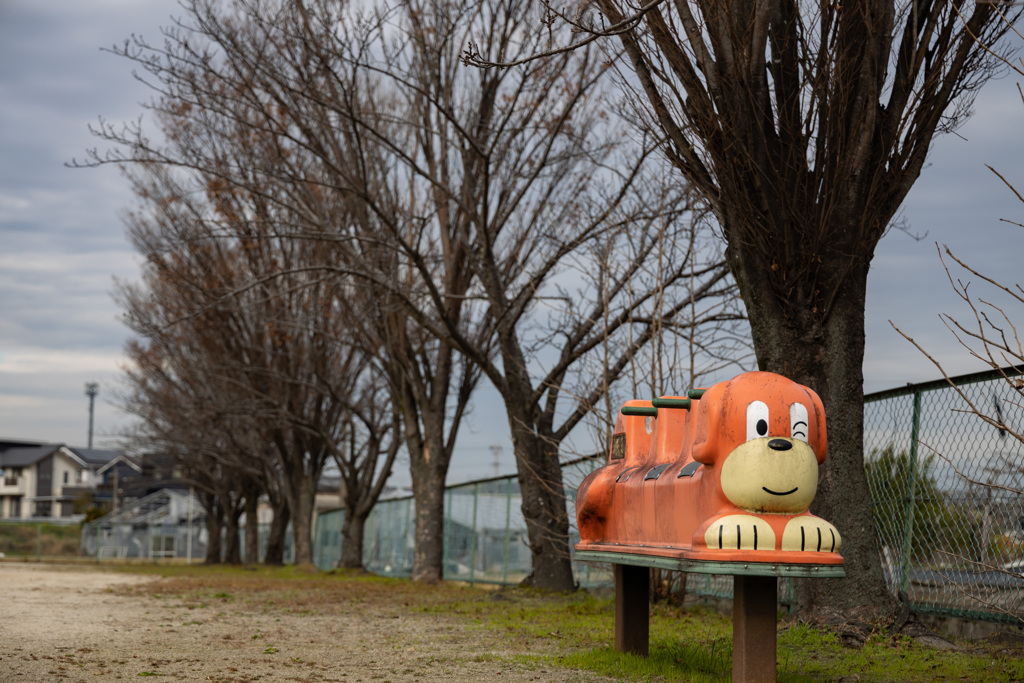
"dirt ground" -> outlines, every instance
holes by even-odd
[[[459,620],[434,613],[419,614],[363,603],[325,615],[288,609],[255,609],[243,600],[192,601],[158,593],[163,579],[100,570],[86,566],[43,565],[0,562],[0,583],[4,594],[0,604],[0,681],[102,681],[162,675],[173,680],[218,682],[283,681],[400,682],[425,681],[593,681],[595,675],[510,661],[518,653],[514,643],[503,643]]]

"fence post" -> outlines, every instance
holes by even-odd
[[[507,584],[508,567],[510,550],[510,518],[512,491],[512,477],[506,478],[506,491],[507,495],[506,504],[506,517],[504,543],[504,551],[502,571],[502,584]]]
[[[402,541],[402,573],[405,574],[406,567],[411,568],[411,563],[408,562],[408,553],[410,534],[410,528],[409,523],[410,511],[413,506],[412,499],[407,499],[405,505],[405,511]],[[415,542],[414,537],[412,542]]]
[[[470,557],[470,569],[469,582],[473,586],[475,577],[475,564],[477,544],[477,537],[478,533],[477,524],[478,499],[479,495],[479,481],[473,487],[474,497],[472,523],[471,550]]]
[[[391,501],[385,502],[386,512],[385,520],[386,538],[386,566],[392,567],[392,574],[394,569],[395,543],[393,529],[391,519],[393,505]]]
[[[447,499],[445,513],[445,519],[443,531],[443,557],[442,578],[446,578],[448,564],[450,543],[451,523],[452,502],[453,488],[448,488],[447,493]]]
[[[364,530],[364,538],[363,557],[364,565],[369,569],[373,566],[379,567],[380,565],[372,565],[378,545],[379,537],[379,506],[375,506],[368,516]],[[341,520],[339,528],[339,562],[344,544],[344,539],[341,533],[342,526],[344,523],[344,512],[342,512]],[[367,537],[372,537],[372,542],[367,542]],[[378,571],[376,568],[371,571]]]
[[[192,565],[192,539],[193,531],[192,526],[194,489],[190,486],[189,492],[187,517],[188,521],[187,534],[187,564]]]
[[[916,388],[914,392],[910,452],[910,478],[906,507],[900,583],[901,590],[907,592],[909,584],[909,570],[913,532],[916,491],[916,478],[922,390]]]

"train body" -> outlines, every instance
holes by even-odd
[[[592,472],[579,487],[576,504],[580,540],[576,550],[603,551],[701,561],[842,565],[840,533],[832,524],[808,511],[817,489],[818,468],[826,456],[826,432],[824,411],[819,397],[808,388],[774,373],[748,372],[703,390],[691,390],[687,396],[665,396],[652,401],[630,400],[620,410],[611,441],[608,463]]]

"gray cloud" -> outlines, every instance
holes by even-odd
[[[110,398],[127,332],[117,321],[118,311],[110,297],[113,277],[136,279],[137,265],[119,219],[132,197],[115,168],[80,170],[66,169],[63,164],[96,144],[86,128],[101,115],[113,122],[136,120],[151,92],[132,78],[130,63],[99,50],[137,33],[159,41],[159,27],[181,12],[175,0],[103,0],[99,2],[0,0],[0,436],[85,442],[86,403],[83,382],[101,381],[101,399]],[[923,342],[957,373],[978,369],[939,323],[938,312],[960,310],[936,256],[933,242],[947,243],[960,255],[1008,284],[1019,280],[1019,262],[1024,250],[1024,230],[1000,222],[1000,218],[1024,219],[1024,208],[984,165],[991,164],[1024,189],[1024,109],[1013,78],[989,82],[977,102],[975,118],[957,134],[936,141],[930,163],[906,202],[904,216],[912,232],[928,234],[920,243],[895,230],[879,245],[869,278],[865,388],[869,391],[937,377],[933,366],[889,328],[889,318]],[[491,473],[489,444],[507,440],[507,427],[499,403],[483,396],[480,403],[492,406],[475,414],[453,466],[460,479]],[[97,405],[97,429],[114,433],[125,420],[104,399]],[[506,447],[505,462],[511,463],[511,449]]]

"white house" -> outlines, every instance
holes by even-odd
[[[97,471],[121,454],[115,451],[70,447],[63,444],[40,444],[4,441],[0,445],[0,518],[67,517],[74,514],[74,501],[86,494],[92,494],[102,482],[102,477]]]

